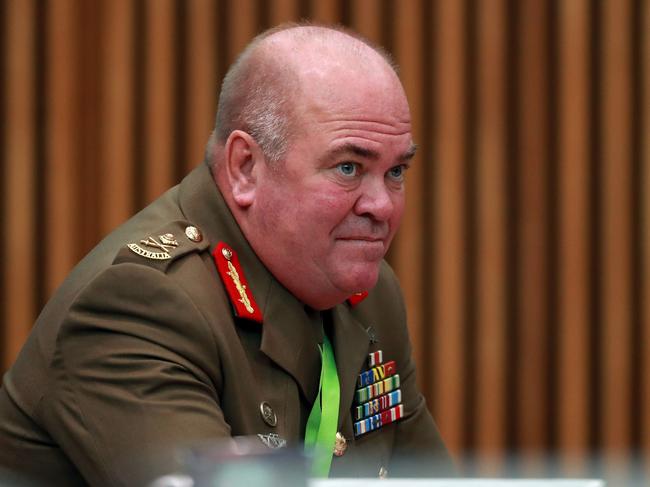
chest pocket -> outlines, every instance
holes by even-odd
[[[232,436],[245,435],[266,435],[270,438],[278,436],[280,440],[285,440],[287,446],[298,446],[302,443],[308,412],[311,406],[301,394],[300,388],[291,375],[285,371],[260,351],[261,335],[258,324],[251,323],[250,325],[236,326],[239,342],[236,351],[233,346],[229,352],[233,366],[224,365],[223,369],[226,373],[221,400],[225,418],[231,427]]]

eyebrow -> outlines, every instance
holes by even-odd
[[[327,160],[335,159],[344,154],[353,154],[367,159],[376,160],[380,158],[380,154],[376,151],[351,143],[347,143],[333,150],[326,155],[324,159],[329,159]],[[418,148],[416,144],[411,143],[410,147],[402,154],[397,157],[399,162],[406,162],[412,159],[415,155]]]
[[[415,155],[418,149],[418,148],[417,144],[413,143],[412,142],[409,148],[409,149],[398,158],[401,162],[406,162],[414,158]]]

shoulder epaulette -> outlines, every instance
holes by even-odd
[[[140,262],[163,270],[167,268],[170,263],[189,253],[205,250],[209,244],[204,238],[200,229],[186,221],[174,221],[150,233],[146,233],[134,240],[126,243],[120,250],[112,263],[116,264],[126,262]]]

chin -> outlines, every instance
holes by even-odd
[[[350,295],[359,292],[371,290],[376,284],[379,276],[379,262],[375,265],[365,264],[358,269],[349,269],[347,273],[340,278],[341,289],[345,289]]]

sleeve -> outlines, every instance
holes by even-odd
[[[55,439],[91,485],[131,486],[144,484],[150,479],[174,469],[174,447],[210,438],[229,437],[230,431],[221,411],[218,394],[221,378],[218,365],[218,350],[210,328],[201,313],[180,286],[163,273],[149,267],[130,263],[112,266],[97,277],[82,291],[71,308],[58,338],[53,367],[57,375],[46,396],[45,420]]]

